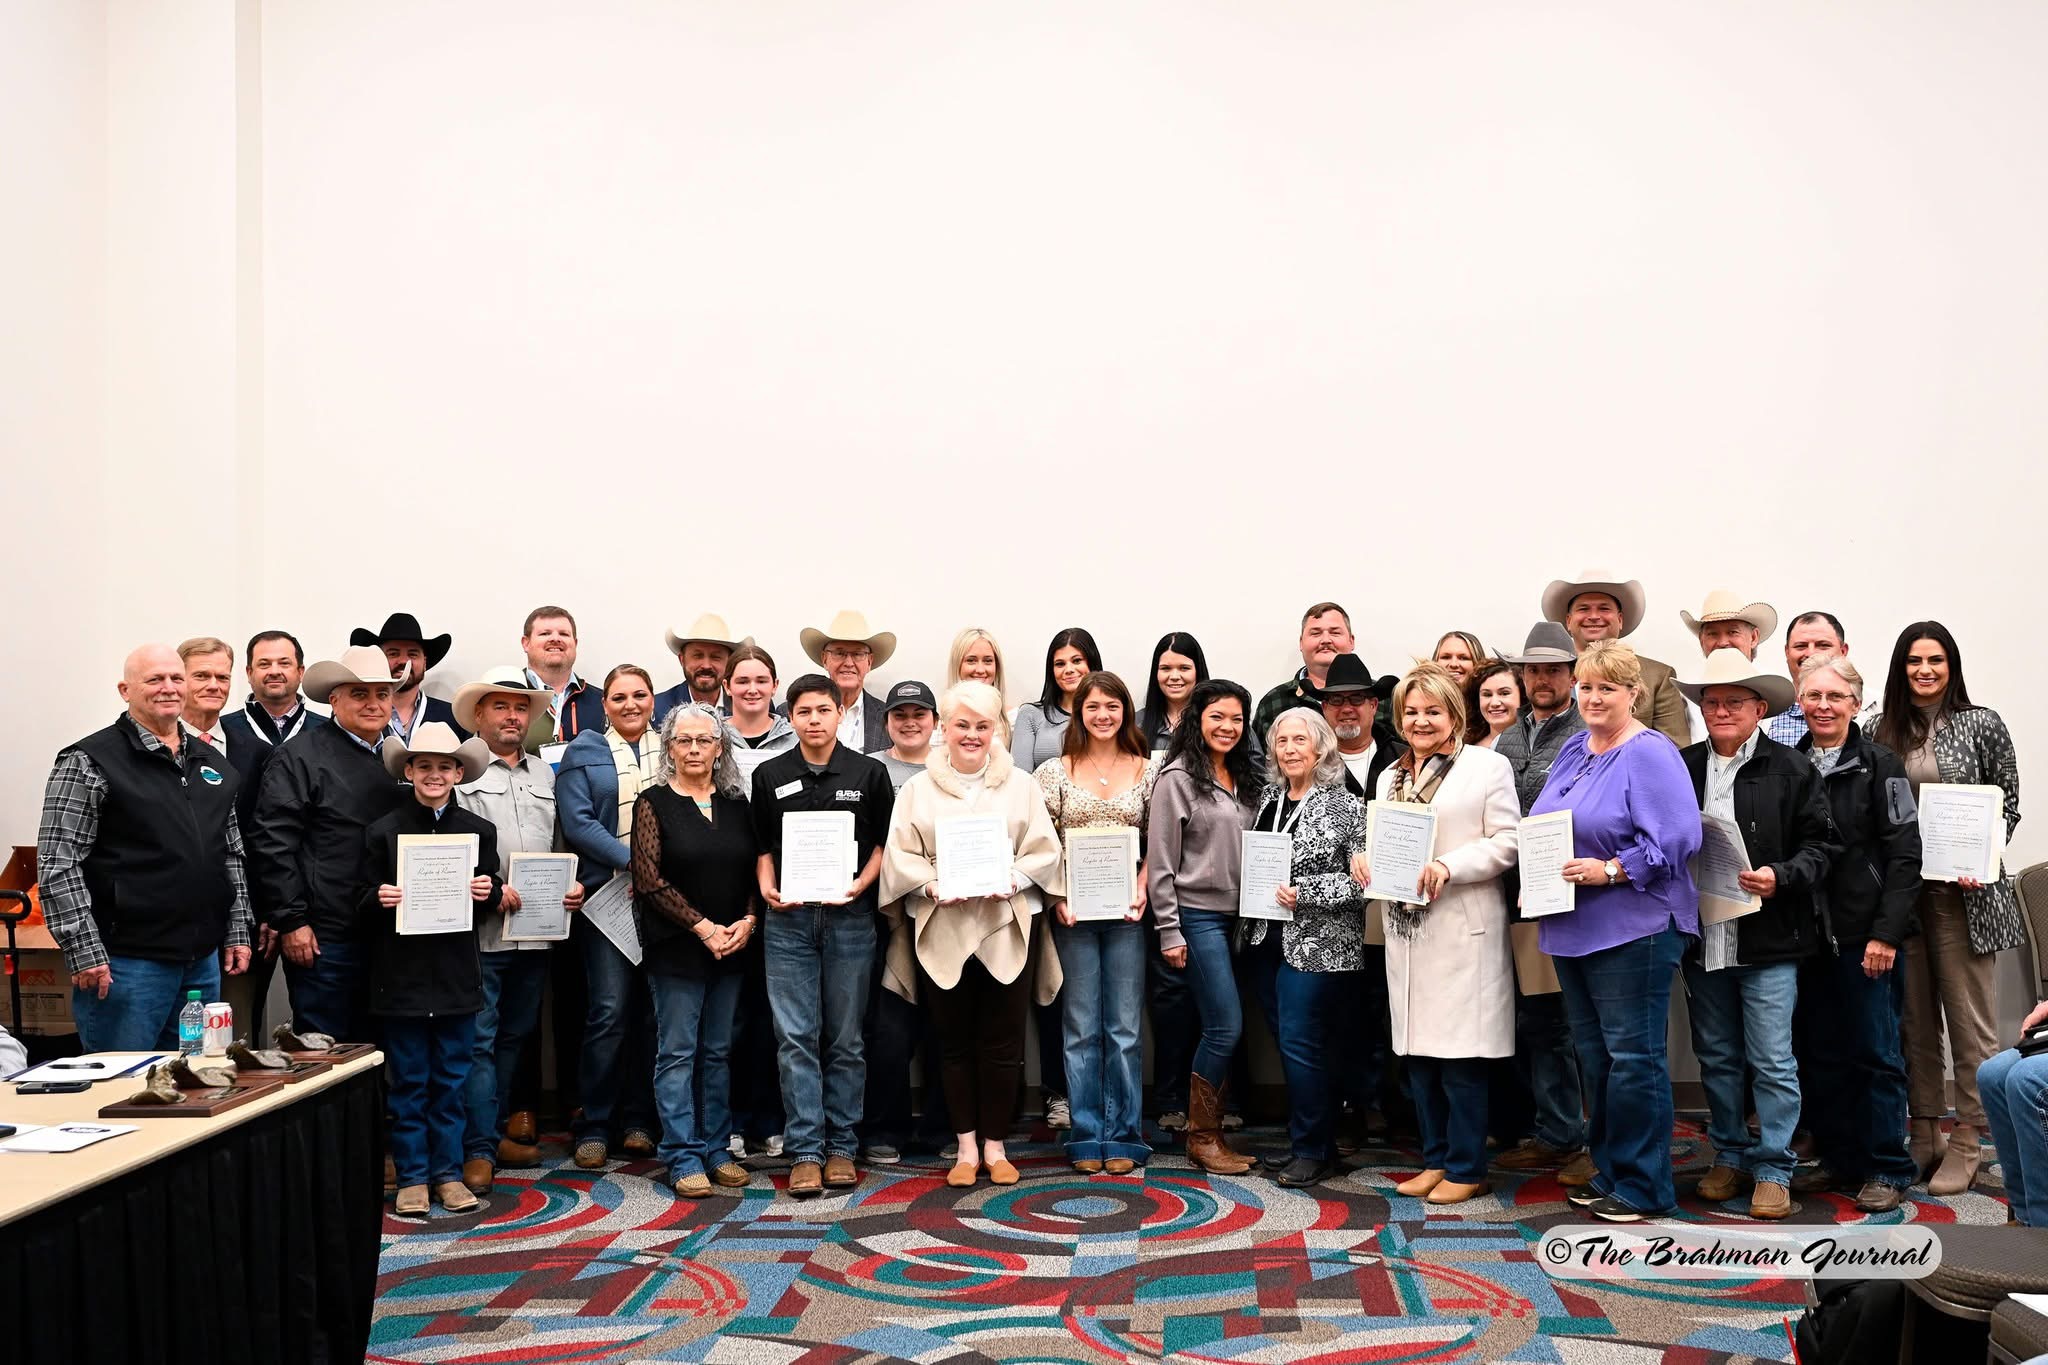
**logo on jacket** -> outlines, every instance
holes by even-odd
[[[200,776],[207,784],[217,786],[222,784],[223,778],[221,774],[210,766],[202,766],[200,770]]]

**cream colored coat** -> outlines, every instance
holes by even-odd
[[[987,762],[987,782],[970,795],[954,771],[944,743],[933,742],[925,772],[910,778],[896,797],[880,874],[880,898],[891,935],[883,985],[906,999],[916,999],[915,960],[941,989],[955,986],[968,957],[976,957],[997,981],[1013,982],[1029,961],[1030,934],[1044,934],[1034,995],[1040,1004],[1050,1004],[1062,980],[1057,951],[1053,951],[1042,901],[1064,895],[1062,847],[1039,786],[1030,773],[1017,769],[1005,747],[992,745]],[[936,822],[956,816],[992,814],[1004,816],[1015,853],[1014,871],[1021,889],[1009,898],[983,898],[939,906],[921,894],[936,878]]]
[[[1467,744],[1439,788],[1431,807],[1437,815],[1436,854],[1450,870],[1450,880],[1424,914],[1422,927],[1414,938],[1402,937],[1389,922],[1386,931],[1386,965],[1392,1016],[1392,1047],[1397,1054],[1448,1058],[1505,1057],[1514,1055],[1516,986],[1509,929],[1509,910],[1500,877],[1516,863],[1520,807],[1509,761],[1494,751]],[[1393,778],[1392,768],[1381,773],[1375,796],[1386,800]]]

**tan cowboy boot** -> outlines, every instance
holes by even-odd
[[[1957,1124],[1949,1136],[1947,1149],[1939,1167],[1928,1183],[1929,1193],[1938,1196],[1949,1196],[1963,1193],[1970,1189],[1975,1180],[1981,1156],[1981,1146],[1978,1131],[1973,1125]]]
[[[1221,1095],[1217,1089],[1197,1073],[1191,1076],[1188,1125],[1184,1135],[1186,1155],[1195,1165],[1212,1174],[1241,1175],[1253,1168],[1254,1160],[1234,1151],[1223,1140],[1220,1129],[1222,1109]]]

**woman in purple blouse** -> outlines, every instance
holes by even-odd
[[[1627,644],[1603,640],[1590,644],[1576,662],[1577,704],[1588,728],[1566,741],[1529,816],[1564,810],[1573,812],[1574,856],[1563,873],[1576,887],[1574,911],[1540,921],[1540,947],[1554,958],[1588,1096],[1593,1173],[1588,1183],[1569,1192],[1572,1204],[1608,1221],[1629,1222],[1671,1210],[1677,1201],[1668,1145],[1674,1119],[1667,1047],[1667,1019],[1672,978],[1689,938],[1698,937],[1698,898],[1688,864],[1702,842],[1700,810],[1687,769],[1672,741],[1632,717],[1642,677],[1639,659]]]

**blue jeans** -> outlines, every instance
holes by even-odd
[[[2000,1162],[2011,1216],[2027,1227],[2048,1227],[2048,1053],[2024,1057],[2015,1049],[2003,1050],[1981,1064],[1977,1073],[1978,1086]]]
[[[390,1149],[400,1188],[460,1181],[465,1125],[465,1089],[472,1056],[475,1021],[474,1015],[445,1015],[430,1017],[386,1017],[382,1019],[382,1046],[387,1058]]]
[[[739,971],[728,970],[702,977],[649,973],[657,1033],[657,1046],[653,1088],[663,1131],[658,1154],[672,1183],[686,1174],[701,1173],[732,1160],[727,1149],[731,1137],[730,1064],[742,977]]]
[[[602,933],[584,923],[580,935],[588,986],[588,1003],[579,1079],[584,1114],[575,1129],[575,1141],[609,1141],[615,1132],[648,1131],[653,1127],[652,1058],[652,1012],[645,971],[631,963]]]
[[[1833,1174],[1855,1181],[1878,1180],[1902,1189],[1916,1182],[1919,1173],[1907,1146],[1908,1082],[1902,1053],[1901,1016],[1904,986],[1900,965],[1872,980],[1862,968],[1866,939],[1832,953],[1824,951],[1799,963],[1799,994],[1795,1015],[1795,1042],[1805,1114],[1820,1160]]]
[[[1316,973],[1300,971],[1284,960],[1281,924],[1274,923],[1264,941],[1239,955],[1281,1057],[1288,1098],[1291,1155],[1318,1162],[1335,1161],[1335,1118],[1340,1105],[1335,1070],[1327,1063],[1325,1040],[1334,1034],[1340,1000],[1358,995],[1361,973],[1349,971]]]
[[[1798,962],[1728,967],[1716,972],[1705,971],[1696,957],[1687,959],[1684,970],[1693,1042],[1709,1107],[1709,1137],[1716,1150],[1715,1164],[1750,1173],[1755,1180],[1787,1185],[1798,1160],[1790,1148],[1800,1115],[1800,1090],[1793,1048],[1793,1022],[1798,990]],[[1753,1139],[1747,1125],[1751,1087],[1745,1084],[1745,1059],[1751,1075],[1759,1132]]]
[[[1410,1054],[1406,1058],[1422,1144],[1425,1169],[1442,1169],[1450,1181],[1461,1183],[1484,1183],[1487,1174],[1486,1137],[1490,1059],[1481,1058],[1441,1058]]]
[[[94,992],[73,988],[72,1002],[75,1023],[84,1051],[175,1051],[179,1041],[179,1017],[189,990],[200,990],[202,1004],[219,1000],[220,976],[218,953],[210,953],[201,959],[185,964],[109,956],[112,982],[104,1001]]]
[[[1587,1128],[1583,1110],[1582,1083],[1562,993],[1518,996],[1516,1006],[1517,1068],[1532,1097],[1535,1139],[1556,1150],[1572,1151],[1585,1146]]]
[[[349,940],[319,938],[319,954],[303,968],[283,959],[295,1031],[326,1033],[342,1042],[373,1041],[373,1033],[369,1010],[369,945]]]
[[[1141,1017],[1145,977],[1146,935],[1142,923],[1121,921],[1087,921],[1074,926],[1054,925],[1053,937],[1064,979],[1060,994],[1066,1082],[1072,1125],[1065,1147],[1070,1160],[1123,1158],[1142,1163],[1151,1153],[1143,1137]]]
[[[537,1033],[543,990],[549,977],[550,953],[546,951],[501,951],[481,953],[483,1008],[475,1018],[472,1057],[466,1092],[467,1121],[464,1148],[466,1157],[494,1160],[513,1081],[524,1045]]]
[[[1242,1033],[1242,1011],[1232,957],[1232,945],[1238,922],[1237,914],[1182,907],[1181,928],[1187,947],[1187,981],[1194,994],[1202,1032],[1193,1059],[1193,1071],[1221,1091],[1227,1083],[1231,1060]]]
[[[1674,1115],[1669,1069],[1667,1033],[1671,982],[1687,939],[1669,922],[1658,932],[1583,956],[1554,958],[1586,1087],[1589,1115],[1589,1147],[1597,1170],[1593,1187],[1643,1213],[1664,1213],[1676,1205],[1676,1193],[1670,1154]]]
[[[767,988],[778,1042],[777,1059],[785,1109],[784,1154],[793,1162],[820,1161],[829,1156],[856,1157],[865,1083],[862,1027],[876,935],[873,912],[840,907],[802,906],[765,912],[763,929]]]

